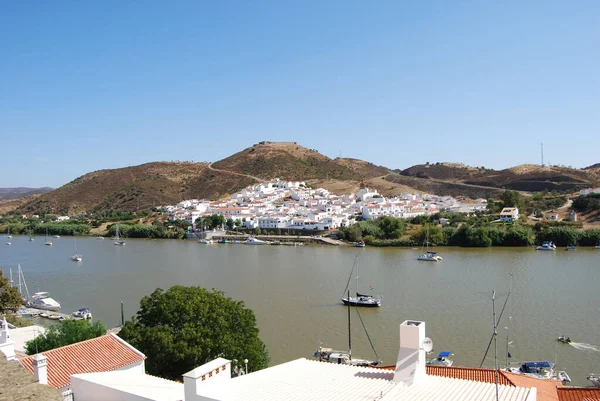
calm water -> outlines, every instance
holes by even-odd
[[[498,355],[501,366],[505,363],[506,327],[510,327],[510,352],[514,360],[551,360],[569,373],[575,384],[587,385],[586,375],[593,371],[600,372],[600,333],[598,329],[600,296],[600,251],[589,249],[573,251],[537,252],[531,248],[477,249],[444,248],[438,249],[445,261],[438,263],[417,262],[417,249],[355,248],[324,246],[287,247],[283,246],[203,245],[193,242],[166,240],[129,240],[126,247],[114,246],[112,241],[78,237],[77,248],[84,258],[82,264],[70,261],[75,245],[72,237],[53,239],[54,247],[45,247],[43,236],[30,243],[27,237],[14,236],[12,246],[0,245],[0,265],[6,271],[21,264],[30,292],[47,291],[61,303],[63,312],[68,313],[84,306],[91,308],[95,317],[110,327],[118,325],[120,318],[120,300],[124,302],[126,320],[137,311],[141,297],[160,287],[165,289],[176,284],[219,288],[234,299],[243,300],[256,314],[262,338],[266,342],[274,364],[301,357],[310,357],[319,344],[343,349],[347,347],[347,311],[340,300],[355,258],[359,254],[360,288],[367,292],[370,285],[383,295],[383,307],[375,309],[361,309],[360,314],[379,355],[386,364],[395,364],[398,348],[399,324],[406,319],[424,320],[437,352],[447,350],[455,352],[455,365],[479,366],[492,333],[492,289],[497,291],[496,312],[501,310],[509,288],[509,278],[512,271],[512,296],[498,328]],[[352,311],[353,353],[358,357],[372,358],[373,354],[357,314]],[[564,345],[555,340],[558,335],[568,335],[578,344]],[[493,346],[483,366],[493,367]],[[509,308],[512,321],[508,326]]]

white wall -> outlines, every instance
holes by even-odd
[[[71,377],[71,389],[73,392],[74,400],[79,401],[108,401],[106,400],[115,401],[148,401],[148,398],[124,392],[94,383],[75,377]]]

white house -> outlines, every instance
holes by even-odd
[[[364,201],[364,200],[372,198],[379,195],[377,191],[376,190],[372,190],[368,188],[364,188],[359,190],[356,194],[356,198],[360,201]]]
[[[258,227],[262,229],[264,228],[268,229],[283,228],[287,227],[289,223],[289,218],[286,216],[280,216],[276,215],[274,216],[263,216],[258,218]]]
[[[500,214],[500,221],[505,222],[513,222],[518,220],[520,216],[518,208],[503,208]]]

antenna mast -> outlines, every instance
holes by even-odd
[[[495,308],[495,290],[493,290],[492,294],[493,316],[494,341],[494,360],[495,378],[496,400],[497,401],[499,400],[498,383],[499,378],[498,377],[498,372],[497,349],[497,326]]]
[[[543,141],[541,144],[541,167],[544,167],[544,161],[543,146]]]

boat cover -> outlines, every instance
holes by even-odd
[[[367,297],[371,298],[372,296],[373,295],[358,293],[357,291],[357,296],[360,297]]]
[[[441,357],[448,357],[452,355],[452,353],[450,352],[444,351],[446,352],[440,352],[438,356]]]
[[[525,362],[524,365],[529,368],[548,368],[552,367],[552,366],[551,362],[547,361],[541,361],[539,362]]]
[[[79,311],[84,312],[84,311],[88,311],[90,309],[86,308],[80,308]]]

